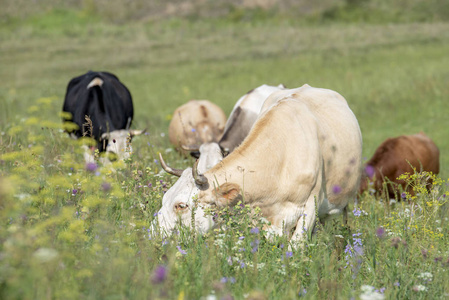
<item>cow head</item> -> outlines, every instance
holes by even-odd
[[[205,178],[202,174],[220,162],[223,158],[221,150],[217,143],[202,144],[199,150],[201,154],[199,159],[195,163],[193,167],[182,170],[170,168],[164,161],[160,154],[161,163],[164,170],[173,175],[180,177],[178,180],[165,194],[162,201],[162,206],[158,214],[158,222],[162,232],[169,233],[174,230],[175,226],[179,223],[184,226],[191,226],[192,220],[192,213],[194,210],[195,220],[195,228],[201,233],[207,232],[214,224],[212,216],[208,215],[202,205],[198,205],[197,199],[200,192],[208,187],[208,184],[204,182]]]
[[[102,143],[107,141],[107,145],[105,150],[109,158],[114,156],[119,159],[128,159],[132,152],[131,141],[134,136],[140,135],[146,131],[144,130],[128,130],[125,129],[121,130],[117,130],[102,134],[101,139]]]

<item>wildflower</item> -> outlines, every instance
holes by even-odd
[[[245,237],[244,236],[240,236],[239,239],[239,240],[243,240]]]
[[[418,279],[419,278],[427,282],[433,281],[432,280],[433,276],[432,273],[428,272],[423,272],[418,275]]]
[[[380,300],[385,298],[385,296],[377,291],[376,291],[374,287],[369,285],[362,285],[361,288],[362,293],[360,295],[360,299],[365,300],[375,300],[379,299]]]
[[[400,285],[400,284],[397,280],[394,284],[394,286],[399,287]]]
[[[413,286],[412,290],[415,292],[427,291],[427,287],[426,287],[422,285],[417,285]]]
[[[441,257],[435,257],[434,260],[435,263],[437,263],[441,261],[442,261],[443,258]]]
[[[58,257],[59,253],[55,249],[49,248],[40,248],[34,252],[33,256],[42,262],[48,262]]]
[[[374,176],[375,171],[373,166],[369,165],[368,164],[365,168],[365,172],[368,177],[371,178]]]
[[[353,211],[352,211],[354,215],[354,216],[358,217],[361,216],[362,212],[360,209],[356,208],[355,207]]]
[[[258,250],[258,246],[260,242],[257,238],[254,242],[251,242],[251,247],[253,247],[251,251],[253,253],[254,253]]]
[[[158,284],[164,282],[166,278],[167,274],[167,269],[165,266],[161,265],[159,265],[154,271],[153,273],[152,280],[153,283]]]
[[[332,189],[332,191],[334,194],[338,194],[341,193],[342,189],[339,185],[334,185]]]
[[[107,182],[103,182],[101,186],[103,191],[106,192],[108,192],[111,188],[111,184]]]
[[[94,172],[97,170],[97,166],[96,163],[90,162],[88,162],[87,164],[86,162],[85,169],[88,171],[93,173]]]
[[[251,233],[255,234],[259,234],[260,231],[259,230],[257,227],[255,227],[251,229],[250,232]]]
[[[407,197],[407,195],[404,191],[401,195],[401,197],[404,201]]]
[[[289,258],[293,256],[293,252],[291,251],[287,251],[286,254],[286,258]]]
[[[152,183],[149,183],[148,186],[150,189],[152,187]]]
[[[302,292],[301,290],[298,294],[299,297],[304,296],[307,294],[307,290],[304,288],[303,287]]]
[[[72,196],[75,196],[78,192],[78,190],[77,189],[73,189],[72,192]]]
[[[185,250],[181,250],[183,249],[179,246],[177,246],[178,251],[183,255],[186,255],[187,253],[187,251]]]
[[[385,233],[385,229],[383,227],[379,227],[376,231],[376,236],[379,238],[383,238]]]

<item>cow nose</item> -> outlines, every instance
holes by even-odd
[[[182,202],[175,204],[175,212],[178,213],[182,213],[186,211],[188,207],[188,204],[184,203],[185,202]]]

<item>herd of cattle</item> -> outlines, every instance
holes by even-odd
[[[208,213],[209,209],[235,205],[240,201],[253,207],[259,207],[262,214],[269,222],[265,229],[268,235],[289,232],[293,241],[302,239],[304,231],[313,230],[317,215],[322,222],[333,215],[343,212],[346,219],[346,208],[349,201],[367,190],[395,198],[401,190],[413,192],[404,181],[398,181],[398,176],[406,172],[425,171],[439,174],[439,150],[432,140],[423,133],[386,139],[378,148],[371,159],[362,166],[362,138],[358,122],[345,99],[335,91],[312,87],[306,84],[298,88],[288,90],[284,85],[274,86],[263,85],[252,90],[238,100],[228,119],[220,107],[206,100],[192,100],[175,110],[169,128],[169,140],[183,156],[190,154],[198,159],[192,167],[183,170],[169,167],[159,153],[161,165],[165,171],[180,178],[164,195],[158,217],[159,230],[170,233],[180,221],[183,226],[193,226],[201,233],[205,233],[216,225],[213,217]],[[67,88],[63,111],[71,114],[62,121],[75,122],[77,129],[69,132],[74,138],[89,136],[97,141],[97,148],[100,152],[114,153],[120,160],[129,156],[132,136],[143,132],[130,129],[133,117],[133,105],[130,92],[112,73],[91,71],[71,80]],[[92,160],[93,156],[86,154],[86,160]]]

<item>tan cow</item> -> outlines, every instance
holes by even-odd
[[[188,148],[194,147],[198,147],[202,144],[212,142],[218,142],[222,135],[226,121],[226,116],[221,108],[207,100],[190,100],[189,102],[176,109],[169,126],[169,137],[170,141],[175,147],[179,151],[184,154],[189,153],[181,148],[185,147]]]
[[[402,174],[407,173],[414,174],[413,166],[418,172],[423,171],[431,172],[434,174],[439,174],[439,150],[435,143],[427,136],[423,132],[413,135],[405,135],[385,140],[376,150],[372,158],[366,163],[365,170],[361,183],[359,193],[362,193],[370,188],[377,194],[382,194],[384,182],[386,183],[386,191],[389,197],[394,199],[398,191],[398,185],[402,185],[402,190],[407,190],[413,194],[413,191],[409,188],[404,180],[396,179]]]
[[[345,210],[349,200],[353,198],[358,190],[361,172],[362,138],[357,120],[343,97],[334,91],[315,88],[305,85],[299,88],[280,92],[270,108],[260,115],[244,142],[223,160],[201,175],[195,166],[191,171],[197,188],[192,188],[187,201],[168,193],[164,196],[163,205],[159,212],[158,220],[160,228],[170,233],[179,219],[184,226],[192,226],[192,210],[195,206],[194,223],[195,229],[204,234],[216,225],[212,217],[206,213],[208,208],[230,206],[241,200],[253,207],[260,207],[262,214],[272,225],[267,229],[269,234],[282,234],[284,229],[288,232],[293,231],[292,240],[302,240],[304,230],[313,230],[317,214],[323,220],[332,215],[340,213]]]

